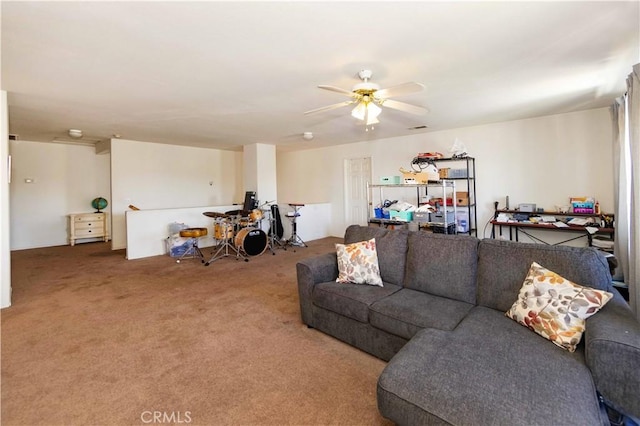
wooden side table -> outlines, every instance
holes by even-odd
[[[69,214],[68,234],[69,244],[73,247],[77,239],[98,238],[102,238],[104,242],[108,242],[109,238],[107,223],[107,213],[101,212],[97,213],[85,213]]]

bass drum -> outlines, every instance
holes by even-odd
[[[234,241],[235,242],[235,246],[245,254],[249,256],[257,256],[263,254],[267,247],[267,236],[265,232],[260,229],[254,228],[242,228],[237,234]]]

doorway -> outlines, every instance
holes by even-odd
[[[367,192],[368,187],[367,184],[371,182],[372,176],[371,157],[346,159],[344,163],[345,189],[345,222],[347,226],[352,224],[367,225],[369,208],[368,203],[369,198]]]

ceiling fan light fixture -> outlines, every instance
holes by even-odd
[[[392,97],[410,94],[424,90],[424,85],[419,83],[410,82],[382,89],[376,84],[369,81],[372,76],[371,70],[361,70],[357,76],[363,81],[355,85],[351,91],[337,87],[324,85],[317,86],[320,88],[341,94],[350,98],[350,100],[305,112],[307,114],[331,110],[349,105],[355,105],[351,112],[352,117],[364,122],[367,129],[373,129],[372,125],[379,123],[378,118],[382,110],[382,106],[418,115],[428,112],[426,108],[390,99]]]
[[[356,105],[356,107],[352,110],[351,114],[353,117],[364,122],[365,118],[367,106],[365,102],[361,102]]]
[[[369,119],[370,118],[376,119],[380,114],[383,110],[374,103],[371,102],[367,104],[367,110]]]
[[[379,123],[377,118],[383,110],[375,104],[376,103],[363,101],[358,104],[352,111],[351,115],[355,118],[360,120],[365,121],[367,126],[370,125]]]

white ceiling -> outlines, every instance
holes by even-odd
[[[239,150],[244,144],[271,143],[285,150],[324,146],[609,106],[625,89],[625,79],[634,63],[640,62],[640,2],[614,2],[214,2],[2,2],[2,89],[9,93],[10,132],[25,140],[42,141],[67,138],[68,128],[82,129],[86,140],[106,140],[117,134],[125,139]],[[357,72],[365,67],[374,71],[372,81],[383,88],[414,80],[425,85],[426,91],[393,99],[430,108],[430,114],[417,116],[385,108],[375,129],[366,133],[362,124],[350,116],[350,106],[308,116],[302,112],[348,99],[338,94],[316,88],[319,83],[349,89],[358,82]],[[312,142],[301,138],[304,131],[315,133]],[[425,124],[428,130],[409,130]]]

